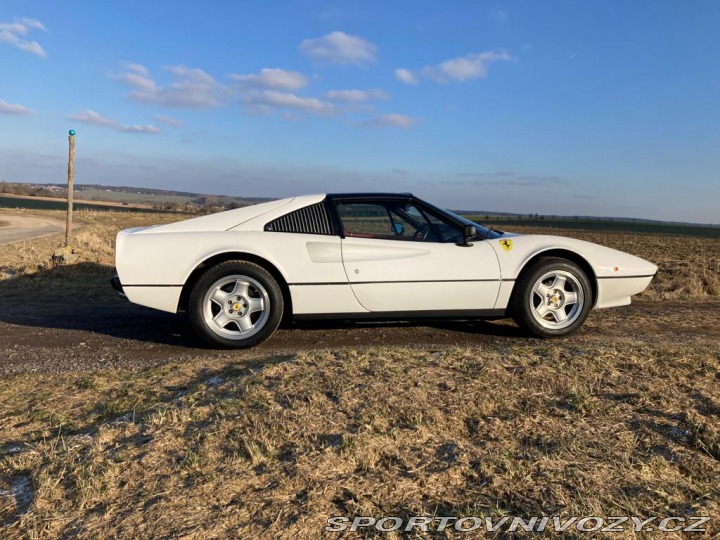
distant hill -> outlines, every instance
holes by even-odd
[[[96,184],[74,184],[75,198],[90,201],[119,203],[127,205],[147,207],[155,209],[198,212],[204,212],[235,208],[270,201],[272,198],[244,197],[195,193],[172,190],[122,186],[107,186]],[[51,197],[64,198],[66,194],[66,186],[62,184],[44,184],[12,183],[0,182],[0,193],[38,197]]]

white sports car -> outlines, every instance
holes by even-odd
[[[542,337],[563,336],[580,327],[591,309],[629,305],[631,296],[645,290],[656,273],[657,266],[638,257],[592,243],[558,236],[509,234],[489,229],[407,194],[362,193],[299,196],[159,226],[127,229],[117,235],[115,289],[134,303],[169,312],[188,311],[194,328],[211,344],[224,347],[251,347],[269,338],[283,319],[332,318],[346,319],[495,318],[510,316],[530,334]]]

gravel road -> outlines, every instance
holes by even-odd
[[[523,336],[511,321],[395,323],[304,323],[281,329],[270,339],[257,348],[246,351],[211,350],[195,338],[185,316],[162,313],[117,300],[100,303],[81,304],[75,299],[48,299],[43,303],[0,303],[0,377],[15,373],[84,371],[116,368],[141,368],[166,362],[208,357],[247,359],[262,354],[291,354],[302,350],[368,347],[382,345],[440,348],[454,345],[481,348],[505,349],[517,345],[542,342]],[[571,337],[548,341],[552,346],[624,343],[656,345],[662,343],[685,343],[689,348],[720,340],[716,329],[720,327],[720,301],[706,303],[637,301],[629,307],[594,311],[584,326]]]
[[[9,223],[7,226],[0,227],[0,245],[12,243],[50,235],[64,231],[66,225],[62,222],[54,219],[32,216],[20,216],[9,214],[1,214],[0,221]]]

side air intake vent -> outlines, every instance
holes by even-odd
[[[265,231],[280,232],[299,233],[325,235],[332,235],[333,233],[329,217],[325,206],[322,202],[297,210],[276,219],[266,224],[264,228]]]

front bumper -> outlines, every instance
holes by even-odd
[[[124,291],[118,275],[115,275],[110,281],[111,285],[113,288],[121,298],[127,299],[127,297]]]

